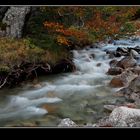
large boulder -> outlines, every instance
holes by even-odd
[[[4,18],[2,19],[2,23],[5,24],[6,24],[6,36],[8,37],[17,38],[21,38],[22,36],[24,26],[26,17],[26,15],[30,12],[31,8],[32,7],[26,6],[11,6],[7,11],[5,14]]]
[[[117,127],[127,127],[132,125],[130,124],[140,121],[140,109],[136,109],[125,107],[117,107],[119,108],[115,108],[112,112],[109,117],[109,120],[108,120],[111,125]]]
[[[99,120],[99,122],[95,125],[98,127],[134,127],[139,126],[140,122],[140,109],[136,109],[123,106],[119,106],[121,107],[115,107],[110,115]]]

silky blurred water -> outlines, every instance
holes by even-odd
[[[82,50],[74,50],[73,53],[74,56],[73,61],[77,67],[77,71],[73,73],[61,74],[51,76],[41,77],[40,80],[41,87],[36,88],[32,87],[30,83],[25,84],[19,87],[12,89],[6,89],[0,90],[0,126],[24,126],[28,125],[39,126],[57,126],[62,118],[69,118],[76,122],[77,124],[82,125],[89,123],[94,123],[107,114],[103,108],[103,105],[108,104],[116,104],[124,101],[123,97],[115,97],[114,94],[117,89],[113,89],[109,87],[109,82],[112,77],[106,74],[109,68],[109,61],[112,59],[109,59],[105,51],[110,49],[111,50],[115,49],[118,47],[134,47],[140,44],[139,38],[134,40],[132,38],[127,40],[120,40],[113,44],[99,44],[102,46],[98,48],[92,48],[88,47]]]

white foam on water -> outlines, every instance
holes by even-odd
[[[9,120],[13,120],[17,118],[20,119],[27,119],[33,117],[34,116],[38,117],[36,116],[41,116],[46,114],[49,112],[46,110],[41,108],[33,107],[35,106],[31,106],[27,107],[23,109],[14,111],[6,112],[1,113],[0,117],[0,121],[4,121],[8,119]]]
[[[110,66],[109,67],[109,62],[110,60],[106,54],[105,50],[114,50],[118,48],[119,47],[134,47],[138,45],[140,45],[140,39],[133,41],[130,39],[126,39],[128,40],[121,40],[115,41],[115,45],[113,44],[101,44],[102,48],[88,48],[81,50],[76,50],[72,51],[74,56],[73,61],[76,65],[77,71],[73,73],[71,73],[57,77],[50,82],[46,79],[46,85],[43,87],[38,89],[34,89],[21,92],[18,95],[14,96],[9,96],[7,104],[5,107],[0,109],[0,120],[8,120],[16,118],[29,118],[33,116],[41,116],[48,113],[47,110],[40,108],[39,106],[46,103],[50,104],[62,102],[65,97],[69,98],[72,95],[78,95],[85,96],[89,94],[90,95],[97,96],[100,89],[104,90],[102,87],[107,85],[110,80],[108,79],[110,78],[106,73],[108,70]],[[48,95],[47,94],[52,92],[53,94],[54,92],[56,97],[51,98],[46,96]],[[106,96],[106,92],[102,95],[103,91],[101,91],[99,96],[102,97]],[[122,58],[121,56],[118,60]],[[114,91],[117,89],[113,89]]]
[[[23,118],[35,116],[39,115],[43,115],[49,112],[46,111],[48,110],[45,110],[41,108],[38,107],[39,105],[49,103],[57,103],[63,100],[57,97],[52,98],[48,97],[38,98],[39,99],[29,100],[29,99],[25,97],[16,96],[12,96],[9,98],[9,102],[5,108],[1,109],[0,110],[0,114],[3,114],[1,115],[0,115],[0,119],[6,119],[6,117],[12,118],[14,117],[18,117]]]
[[[46,86],[42,87],[44,88],[39,89],[35,89],[30,91],[26,91],[20,94],[22,97],[34,98],[34,96],[35,96],[36,99],[37,96],[34,95],[40,95],[38,96],[46,95],[47,92],[55,90],[56,86],[54,85],[48,85]]]
[[[26,97],[15,96],[13,97],[12,95],[11,99],[10,106],[14,105],[15,106],[20,106],[21,104],[21,107],[25,105],[28,105],[26,106],[31,105],[36,105],[36,106],[43,103],[54,103],[62,101],[63,100],[57,97],[52,97],[54,98],[48,97],[39,98],[31,100],[30,100]]]

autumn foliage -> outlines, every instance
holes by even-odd
[[[56,40],[59,45],[64,45],[68,46],[72,45],[74,40],[71,39],[74,38],[77,42],[77,43],[81,44],[79,43],[85,39],[88,39],[88,34],[84,31],[79,30],[75,28],[70,27],[68,28],[64,27],[64,25],[60,24],[56,22],[57,23],[53,22],[50,22],[46,21],[45,23],[44,21],[44,26],[47,30],[48,28],[49,33],[57,34],[56,35]]]
[[[43,23],[49,34],[50,33],[53,37],[55,34],[56,42],[60,45],[62,45],[69,46],[73,44],[81,45],[85,45],[95,41],[98,40],[106,39],[108,36],[112,37],[116,35],[117,34],[126,34],[126,32],[130,31],[130,32],[135,30],[129,30],[129,27],[133,28],[133,24],[129,26],[130,23],[128,24],[124,24],[131,21],[132,21],[133,16],[134,16],[139,8],[140,7],[68,7],[59,7],[54,11],[56,12],[52,11],[59,17],[59,15],[62,20],[58,22],[54,19],[50,21],[48,20]],[[75,17],[74,22],[72,17],[65,21],[65,18],[69,16],[71,16]],[[70,26],[66,26],[66,21],[68,22],[69,21]],[[82,21],[82,26],[77,26],[80,21],[81,23]],[[138,29],[140,25],[136,24],[136,29]],[[125,25],[125,27],[122,26]]]

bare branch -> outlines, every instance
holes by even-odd
[[[1,88],[6,84],[8,77],[8,75],[4,80],[2,84],[1,83],[0,88]]]

